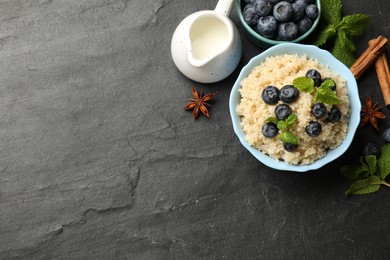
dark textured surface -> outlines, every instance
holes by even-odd
[[[0,142],[0,259],[296,259],[384,259],[389,256],[390,212],[390,189],[382,188],[377,194],[345,198],[344,193],[350,183],[337,173],[340,166],[359,157],[361,145],[368,140],[381,141],[378,133],[369,127],[360,128],[351,147],[344,156],[318,171],[303,174],[277,171],[263,166],[240,145],[233,132],[228,111],[229,92],[240,68],[261,50],[249,43],[243,34],[244,54],[238,69],[229,77],[219,83],[204,85],[190,81],[180,74],[170,58],[170,40],[175,28],[184,17],[195,11],[214,8],[217,1],[161,0],[2,0],[0,4]],[[372,15],[372,21],[366,33],[356,39],[358,53],[363,53],[369,39],[382,35],[389,37],[388,16],[390,5],[387,0],[343,1],[345,14],[366,13]],[[210,118],[201,117],[195,122],[190,112],[182,110],[193,85],[207,92],[216,92]],[[359,81],[361,100],[369,93],[375,101],[383,102],[375,71],[371,68]],[[387,118],[380,123],[381,131],[390,124]],[[237,16],[234,10],[231,17],[237,24]]]

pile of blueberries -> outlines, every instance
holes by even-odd
[[[245,5],[243,9],[243,13],[244,21],[263,37],[274,40],[287,41],[293,40],[307,32],[311,28],[314,21],[319,16],[319,10],[315,3],[315,0],[243,0]]]
[[[262,98],[265,103],[269,105],[274,105],[278,104],[275,108],[274,112],[275,116],[278,120],[286,120],[292,113],[292,108],[287,104],[294,102],[299,96],[299,90],[292,85],[285,85],[280,90],[274,86],[268,86],[263,89],[262,94]],[[341,120],[341,112],[337,106],[333,106],[328,110],[325,104],[317,101],[311,108],[311,114],[316,120],[312,120],[305,128],[306,133],[311,137],[317,137],[322,131],[322,125],[318,120],[325,120],[328,122],[335,123]],[[266,122],[262,127],[262,135],[267,138],[272,138],[278,135],[279,130],[274,122]],[[309,69],[305,76],[313,79],[315,87],[318,87],[328,78],[322,79],[320,72],[314,69]],[[283,143],[283,146],[286,151],[291,152],[297,149],[298,145],[286,143]],[[334,92],[336,88],[336,83],[332,88]],[[281,100],[283,103],[279,104],[277,103]]]

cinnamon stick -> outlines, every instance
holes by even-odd
[[[386,53],[384,51],[379,57],[375,63],[375,66],[378,79],[381,89],[383,97],[385,104],[389,109],[390,107],[390,72]],[[372,42],[370,40],[369,45],[372,45]]]
[[[371,40],[369,46],[366,50],[356,61],[350,68],[352,72],[356,79],[359,79],[360,77],[368,68],[383,52],[384,48],[388,42],[388,39],[382,36],[379,36],[378,38]]]

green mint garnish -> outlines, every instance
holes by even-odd
[[[295,145],[299,145],[300,141],[299,137],[298,137],[294,135],[290,132],[286,131],[278,135],[279,140],[285,143],[293,144]]]
[[[285,122],[286,122],[287,125],[290,126],[292,125],[297,121],[298,117],[296,114],[293,114],[289,115]]]
[[[296,114],[290,114],[286,120],[280,120],[275,117],[270,117],[265,120],[265,122],[272,122],[276,124],[278,129],[283,131],[286,130],[297,121],[298,118]]]
[[[380,169],[379,175],[378,175],[381,179],[385,179],[390,173],[390,144],[383,146],[381,150],[381,155],[378,161],[379,171]]]
[[[370,176],[374,174],[377,170],[378,169],[376,156],[372,155],[368,155],[360,158],[360,165],[358,166],[354,166],[348,165],[344,166],[340,169],[340,173],[346,177],[347,178],[352,180],[356,180],[369,177]]]
[[[277,127],[278,129],[283,131],[284,130],[288,129],[289,126],[287,125],[289,124],[285,123],[287,122],[282,120],[277,123]]]
[[[270,117],[266,119],[265,122],[272,122],[276,124],[278,124],[279,120],[275,117]]]
[[[306,77],[299,77],[293,80],[293,85],[298,89],[304,92],[312,93],[314,90],[314,80],[310,78]]]
[[[314,102],[320,102],[332,105],[334,105],[338,104],[340,100],[339,99],[336,93],[326,86],[320,86],[315,93]]]
[[[326,87],[331,88],[335,86],[335,81],[331,79],[325,79],[325,81],[321,83],[321,86],[319,87]]]
[[[379,190],[381,182],[379,181],[381,181],[379,177],[374,175],[369,177],[365,179],[360,179],[353,183],[345,193],[345,195],[361,195],[373,193]]]
[[[326,79],[321,85],[321,86],[317,88],[314,87],[314,83],[313,79],[306,77],[299,77],[293,80],[293,85],[297,88],[304,92],[312,93],[316,88],[316,93],[314,99],[315,102],[319,102],[327,104],[334,105],[338,104],[340,100],[339,99],[336,93],[332,90],[331,91],[331,87],[335,86],[335,84],[334,80],[330,79]]]
[[[344,166],[340,169],[340,173],[349,179],[356,181],[350,185],[349,189],[345,193],[346,195],[359,194],[357,195],[369,194],[378,191],[380,187],[380,185],[384,185],[390,188],[390,183],[386,182],[385,179],[390,173],[390,144],[384,145],[381,150],[381,154],[378,160],[375,155],[369,155],[360,158],[360,165],[348,165]]]
[[[320,46],[325,44],[331,39],[335,38],[334,42],[334,46],[332,50],[332,54],[346,65],[349,67],[356,61],[355,55],[356,49],[353,38],[363,33],[366,29],[370,21],[370,16],[365,14],[353,14],[342,17],[342,0],[321,0],[321,19],[328,24],[325,28],[319,35],[314,45]]]

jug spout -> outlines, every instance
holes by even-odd
[[[208,59],[198,59],[193,56],[191,52],[189,53],[188,54],[188,62],[193,66],[197,68],[203,67],[205,65],[210,62],[210,58]]]
[[[215,9],[216,12],[223,14],[227,16],[229,16],[233,3],[233,0],[219,0]]]
[[[212,58],[211,57],[209,58],[199,59],[195,57],[194,56],[191,51],[190,53],[189,51],[188,56],[188,61],[193,67],[197,67],[197,68],[205,66],[208,62],[209,63]]]

